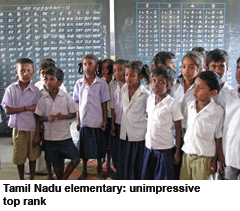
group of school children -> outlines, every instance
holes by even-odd
[[[39,68],[39,72],[41,80],[34,85],[30,81],[34,74],[33,61],[27,58],[22,58],[17,61],[15,73],[19,80],[7,87],[1,104],[9,118],[9,126],[14,129],[12,135],[13,143],[13,161],[17,166],[20,179],[24,179],[24,164],[29,158],[30,179],[34,179],[36,160],[44,153],[48,175],[47,179],[53,179],[52,166],[58,179],[67,179],[82,159],[83,169],[78,179],[87,179],[87,163],[89,159],[97,159],[97,168],[98,176],[102,177],[102,162],[105,158],[108,173],[117,180],[169,180],[180,179],[184,180],[227,179],[239,179],[240,173],[240,85],[235,90],[225,83],[223,79],[228,69],[228,54],[223,50],[215,49],[207,53],[200,47],[186,53],[182,60],[182,69],[181,74],[175,81],[175,55],[170,52],[160,52],[153,58],[151,69],[140,61],[127,61],[122,59],[115,61],[108,59],[101,61],[94,55],[85,55],[79,65],[78,73],[85,75],[76,82],[72,97],[68,94],[63,84],[64,72],[56,67],[54,61],[50,59],[44,60]],[[79,134],[79,140],[76,147],[71,137],[69,120],[76,117]],[[238,85],[240,84],[240,57],[237,61],[236,78]],[[65,168],[65,157],[71,160]],[[111,159],[113,164],[111,168]]]

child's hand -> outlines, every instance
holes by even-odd
[[[81,127],[80,121],[77,121],[77,126],[76,124],[77,131],[80,131],[80,127]]]
[[[26,106],[25,109],[31,111],[35,111],[36,107],[36,105],[31,105],[33,106]]]
[[[111,134],[112,136],[116,136],[115,131],[115,126],[114,123],[111,127]]]
[[[35,135],[34,139],[33,140],[33,147],[35,147],[39,145],[40,145],[41,139],[41,138],[39,135]]]
[[[101,128],[104,132],[106,129],[107,122],[105,121],[103,121]]]
[[[57,113],[56,116],[56,117],[58,120],[62,120],[63,119],[63,115],[61,113]]]
[[[177,165],[179,164],[181,160],[181,156],[179,152],[178,154],[177,151],[174,155],[174,164]]]
[[[218,157],[218,162],[219,170],[224,173],[226,166],[225,162],[225,158],[223,154],[221,153]]]
[[[215,174],[217,171],[217,159],[214,157],[211,162],[210,167],[210,172],[211,174]]]
[[[50,115],[46,118],[48,118],[48,121],[53,122],[56,118],[56,116],[54,115]]]

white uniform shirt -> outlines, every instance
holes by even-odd
[[[166,96],[161,102],[156,105],[155,104],[155,95],[153,94],[148,98],[147,105],[148,121],[146,137],[146,147],[150,149],[158,149],[160,150],[173,148],[174,146],[174,132],[175,126],[174,121],[177,121],[183,119],[183,116],[181,112],[181,103],[174,99],[169,95]]]
[[[223,99],[223,106],[225,109],[225,116],[223,138],[223,150],[225,157],[225,161],[227,166],[231,166],[235,168],[240,169],[240,97],[238,92],[238,88],[236,88],[225,92]]]
[[[41,93],[41,97],[42,96],[48,93],[48,92],[45,88],[42,82],[43,81],[39,81],[35,83],[35,86],[38,87]],[[66,92],[67,92],[67,91],[63,83],[62,83],[60,87],[59,88]]]
[[[127,84],[123,84],[125,85],[122,88],[122,98],[123,112],[121,124],[120,138],[124,140],[128,137],[128,141],[141,141],[145,140],[145,136],[147,129],[146,107],[148,96],[149,98],[150,92],[142,85],[141,84],[132,97],[130,101],[129,98],[129,89]]]
[[[115,110],[115,123],[120,124],[121,124],[122,114],[122,106],[121,89],[119,84],[116,80],[115,83],[111,84],[110,87],[110,94],[111,98],[110,103],[110,108]]]
[[[180,77],[179,79],[178,77],[179,82],[176,82],[171,90],[171,91],[170,95],[175,99],[181,103],[181,110],[184,117],[184,118],[181,122],[182,128],[186,128],[187,116],[187,112],[188,114],[186,107],[187,109],[187,103],[190,101],[194,100],[193,92],[194,88],[194,85],[193,85],[188,89],[186,93],[184,93],[184,79]]]
[[[81,126],[82,127],[101,128],[103,121],[103,116],[102,103],[110,100],[110,96],[109,89],[107,82],[97,76],[91,86],[88,85],[84,77],[80,79],[76,82],[74,89],[73,96],[74,101],[79,103],[79,111]]]
[[[221,102],[225,92],[229,90],[234,89],[232,87],[225,82],[219,93],[213,97],[213,99],[218,105],[222,103]]]
[[[206,106],[198,113],[196,109],[196,102],[194,101],[189,102],[188,107],[188,115],[187,128],[186,133],[184,137],[184,144],[182,148],[183,151],[188,154],[194,154],[200,156],[212,157],[215,156],[216,150],[216,144],[215,139],[222,137],[224,111],[220,105],[218,105],[211,99],[210,103]]]
[[[77,112],[77,106],[69,94],[60,89],[54,101],[48,93],[40,98],[37,105],[35,112],[37,115],[42,116],[56,115],[58,113],[62,113],[62,115],[66,115],[68,114]],[[52,122],[46,121],[48,122],[44,122],[44,138],[45,140],[54,141],[60,141],[65,140],[71,138],[70,129],[70,124],[68,119],[60,120],[56,119],[56,120]]]

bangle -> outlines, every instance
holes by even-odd
[[[26,107],[24,105],[23,109],[24,107],[24,111],[26,111]]]

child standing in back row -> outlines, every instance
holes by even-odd
[[[146,108],[147,100],[148,96],[149,98],[150,93],[140,82],[144,77],[147,82],[149,82],[149,68],[140,61],[132,61],[127,65],[125,73],[125,77],[126,83],[122,88],[122,99],[123,111],[121,123],[121,127],[120,136],[122,149],[119,149],[119,158],[117,176],[118,179],[133,180],[141,179],[145,142],[145,136],[147,128]]]
[[[30,80],[34,74],[33,61],[27,58],[22,58],[17,61],[15,73],[19,80],[7,87],[3,97],[1,105],[5,110],[6,114],[10,115],[9,122],[9,126],[14,129],[12,134],[13,144],[13,163],[17,165],[19,176],[22,181],[24,178],[24,166],[27,157],[29,159],[30,179],[33,180],[35,172],[36,159],[40,156],[41,152],[39,144],[40,142],[40,138],[35,132],[37,128],[36,123],[34,112],[37,103],[40,97],[40,93],[37,87],[31,84]]]
[[[106,82],[95,74],[99,67],[99,63],[98,58],[94,55],[90,54],[83,57],[82,64],[83,71],[80,66],[79,72],[81,75],[84,70],[85,76],[76,82],[73,95],[74,101],[78,103],[79,109],[77,117],[77,126],[80,131],[80,138],[78,144],[80,156],[83,160],[83,169],[82,173],[78,179],[86,179],[87,173],[87,163],[88,159],[97,159],[98,163],[97,171],[99,176],[102,176],[102,166],[101,159],[105,158],[106,154],[106,145],[103,131],[104,132],[106,128],[107,120],[107,103],[110,99],[109,88]]]
[[[147,102],[148,124],[146,136],[146,143],[144,163],[143,168],[142,175],[142,179],[147,180],[171,180],[175,179],[174,164],[180,164],[181,154],[180,152],[182,143],[181,123],[181,119],[183,119],[180,102],[174,99],[169,95],[174,79],[174,71],[170,68],[163,66],[161,67],[157,67],[152,76],[151,82],[153,94],[149,97]],[[176,150],[174,150],[174,128],[176,133]]]

